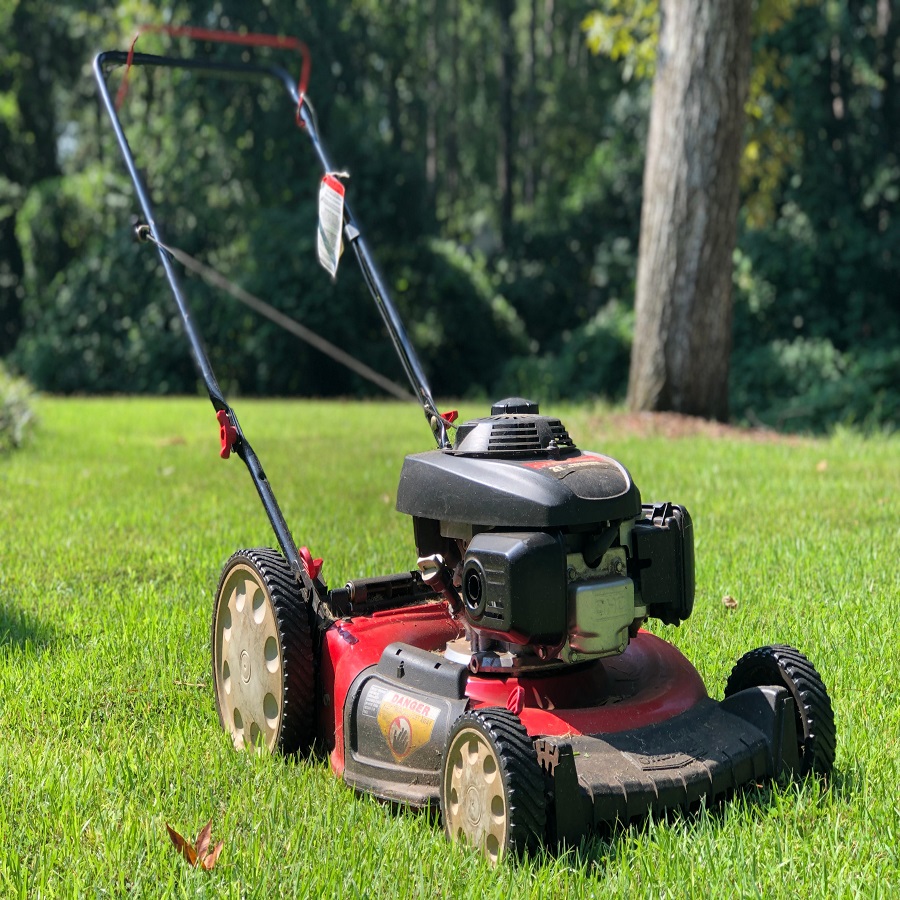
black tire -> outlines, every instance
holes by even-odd
[[[543,777],[532,741],[518,717],[504,708],[485,708],[464,713],[455,723],[450,733],[443,759],[440,799],[445,832],[451,840],[463,841],[480,850],[494,865],[508,852],[519,853],[537,846],[544,836],[546,821],[546,802]]]
[[[801,652],[787,645],[771,645],[750,651],[738,660],[729,677],[725,689],[726,698],[748,687],[773,685],[786,687],[795,701],[801,778],[811,773],[828,778],[833,769],[836,745],[836,731],[832,705],[826,688],[817,670]]]
[[[217,712],[223,728],[231,735],[237,749],[261,745],[270,750],[290,754],[308,749],[314,740],[316,728],[315,676],[316,672],[309,605],[288,564],[278,552],[267,548],[237,551],[224,566],[215,596],[211,629],[213,680]]]

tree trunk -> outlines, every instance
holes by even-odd
[[[670,410],[724,420],[728,413],[728,377],[732,330],[732,265],[739,197],[739,167],[750,64],[750,0],[662,0],[657,74],[654,83],[644,180],[636,301],[636,324],[629,379],[628,402],[632,410]]]

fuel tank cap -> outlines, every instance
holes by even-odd
[[[537,415],[539,412],[539,403],[520,397],[511,397],[497,401],[491,406],[491,415],[505,415],[516,414]]]

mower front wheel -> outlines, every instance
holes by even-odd
[[[758,648],[743,655],[735,665],[725,687],[725,698],[749,687],[776,686],[786,687],[795,703],[801,777],[811,774],[827,777],[831,774],[835,757],[836,731],[832,706],[827,690],[818,672],[810,661],[799,651],[787,645],[772,645]]]
[[[309,608],[286,560],[276,551],[269,548],[237,551],[224,566],[215,598],[211,632],[213,671],[216,705],[222,727],[232,736],[236,749],[259,747],[288,754],[310,747],[315,733],[315,662],[311,633]]]
[[[503,708],[484,708],[464,713],[452,728],[443,759],[440,800],[445,832],[450,839],[465,842],[482,852],[495,865],[508,851],[519,852],[536,846],[543,836],[546,822],[546,804],[543,779],[532,741],[518,717]]]

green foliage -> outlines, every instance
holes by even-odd
[[[130,207],[129,184],[97,164],[83,172],[64,179],[44,181],[31,190],[18,218],[18,231],[25,254],[25,277],[29,290],[24,310],[26,329],[16,348],[15,360],[40,388],[54,392],[144,390],[165,392],[193,388],[192,367],[181,346],[180,328],[151,254],[140,250],[133,242],[128,217],[121,214]]]
[[[351,172],[347,196],[439,393],[510,393],[520,384],[557,395],[622,396],[628,372],[623,362],[638,250],[643,155],[658,12],[657,0],[602,0],[588,16],[579,0],[516,4],[511,18],[514,70],[502,73],[498,6],[461,0],[392,4],[374,0],[253,7],[231,0],[209,5],[183,0],[162,9],[133,0],[113,6],[11,2],[0,11],[0,300],[0,350],[42,390],[195,392],[198,382],[153,247],[133,245],[129,231],[137,205],[84,63],[101,47],[126,47],[139,22],[171,22],[302,35],[313,52],[311,95],[333,164]],[[763,0],[754,6],[754,57],[742,178],[743,200],[736,283],[732,409],[791,427],[826,427],[840,421],[892,424],[892,349],[900,340],[896,290],[900,165],[897,158],[900,91],[892,64],[900,44],[900,16],[886,6]],[[314,249],[318,166],[279,88],[135,68],[121,116],[168,239],[396,380],[403,376],[349,253],[334,284],[316,267]],[[189,275],[185,289],[221,382],[231,392],[280,394],[363,394],[370,386]],[[143,34],[137,49],[235,58],[242,51]],[[516,147],[511,198],[503,197],[497,174],[500,143]],[[295,57],[254,49],[247,58],[296,66]],[[509,90],[514,108],[512,124],[501,123],[501,95]]]
[[[781,339],[736,356],[731,389],[736,413],[751,422],[762,422],[771,427],[795,430],[818,431],[838,425],[860,426],[869,429],[895,425],[900,419],[900,350],[895,347],[861,353],[839,352],[828,338],[796,338],[792,342]]]
[[[318,168],[280,92],[237,83],[212,92],[213,83],[169,73],[134,69],[122,117],[169,240],[223,270],[226,275],[383,371],[403,377],[350,258],[334,285],[315,266],[315,196]],[[193,391],[196,380],[156,270],[155,251],[129,245],[124,212],[134,206],[120,180],[96,177],[107,165],[36,185],[24,204],[17,232],[26,257],[26,333],[16,349],[16,360],[43,388],[58,391],[90,390]],[[520,317],[491,284],[480,259],[447,241],[434,242],[422,169],[414,158],[422,142],[402,140],[399,129],[379,132],[371,126],[375,101],[363,102],[379,63],[361,69],[351,51],[331,68],[315,65],[313,86],[319,120],[334,159],[351,161],[350,199],[372,245],[387,244],[379,254],[401,310],[405,313],[439,392],[460,393],[483,389],[508,355],[528,351]],[[196,281],[187,280],[189,299],[222,383],[231,390],[264,393],[351,393],[365,389],[360,381]],[[371,53],[385,53],[383,65],[400,65],[404,50],[358,31],[359,20],[318,11],[317,26],[337,29],[349,44],[365,43]],[[298,11],[296,28],[284,17],[278,27],[307,33],[308,17]],[[221,8],[228,27],[240,27],[243,11]],[[162,39],[143,36],[141,49],[153,51]],[[107,133],[103,151],[113,159],[118,152]],[[340,123],[332,135],[327,125],[332,118]]]
[[[566,399],[622,398],[626,386],[634,323],[633,309],[614,299],[600,310],[586,323],[562,334],[560,345],[555,351],[536,356],[514,358],[506,365],[501,382],[522,395],[538,397],[543,401]]]
[[[651,78],[655,72],[659,26],[659,0],[607,0],[602,11],[593,11],[584,18],[582,25],[588,45],[594,54],[603,54],[614,60],[623,62],[622,77],[626,82],[634,76],[638,78]]]
[[[761,228],[749,209],[740,243],[736,279],[734,385],[736,414],[752,410],[764,420],[815,430],[845,421],[871,428],[897,426],[900,397],[896,349],[900,342],[900,306],[895,302],[900,269],[895,251],[900,234],[900,175],[896,139],[900,100],[890,59],[900,44],[900,20],[873,18],[866,9],[832,4],[802,5],[785,25],[763,38],[764,46],[779,59],[779,69],[792,96],[792,126],[804,138],[784,162],[772,219]]]
[[[5,453],[22,445],[34,424],[35,418],[33,408],[35,397],[34,390],[25,378],[11,376],[4,365],[0,361],[0,455]]]
[[[429,255],[419,254],[413,265],[407,264],[400,275],[398,301],[407,312],[406,319],[415,323],[410,333],[413,342],[429,363],[430,376],[437,390],[445,395],[456,396],[483,392],[485,385],[492,385],[498,380],[505,360],[516,354],[528,352],[529,345],[524,325],[515,308],[496,291],[486,270],[483,258],[471,257],[456,243],[435,240],[429,244]]]

